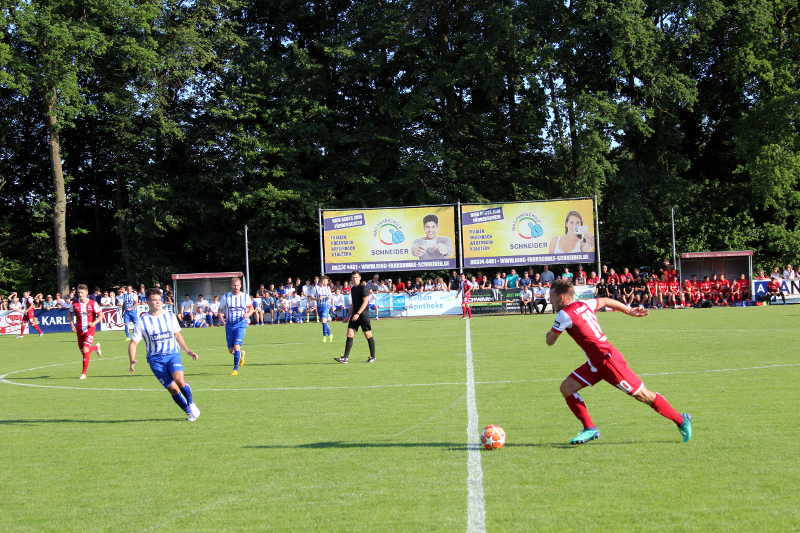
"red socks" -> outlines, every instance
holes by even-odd
[[[683,424],[683,418],[681,414],[677,412],[663,396],[656,392],[656,397],[651,406],[657,413],[671,420],[677,425]]]
[[[583,425],[584,429],[589,429],[595,427],[589,415],[587,407],[580,394],[576,393],[564,399],[570,409]]]
[[[89,350],[89,351],[83,354],[83,367],[82,374],[87,374],[90,358],[91,350]]]

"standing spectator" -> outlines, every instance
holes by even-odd
[[[510,274],[506,278],[506,288],[510,289],[514,289],[518,288],[518,283],[520,278],[515,269],[511,269]]]
[[[211,320],[209,324],[211,326],[215,326],[219,325],[219,317],[218,319],[220,304],[220,296],[215,295],[212,300],[208,305],[208,309],[211,314]]]
[[[436,291],[445,291],[449,290],[447,285],[441,277],[438,277],[436,281],[435,288]]]
[[[499,271],[492,282],[492,288],[493,298],[496,302],[502,300],[502,291],[505,287],[505,281],[502,277]]]
[[[586,273],[582,268],[583,267],[579,267],[579,271],[575,274],[574,283],[576,285],[585,285],[587,284],[587,280]]]
[[[55,308],[56,303],[54,299],[53,300],[53,296],[48,294],[44,302],[43,303],[43,309],[48,310]]]
[[[782,279],[782,275],[780,270],[779,267],[774,267],[774,268],[770,276],[770,278],[779,280]]]
[[[140,284],[140,285],[138,293],[138,297],[139,303],[143,304],[147,304],[147,298],[146,289],[144,284]]]
[[[563,272],[561,276],[561,278],[567,280],[572,281],[572,280],[574,276],[572,272],[570,272],[569,268],[565,267]]]
[[[541,279],[542,283],[547,283],[549,287],[555,279],[555,274],[550,270],[548,265],[544,265],[543,270],[541,274]]]
[[[760,269],[754,279],[757,280],[764,280],[769,279],[766,275],[764,270],[762,269]]]
[[[114,305],[114,301],[112,297],[110,295],[108,291],[105,291],[102,295],[99,302],[102,307],[107,307],[112,306]]]
[[[455,270],[451,271],[451,272],[448,284],[449,286],[449,290],[457,291],[461,290],[461,277]]]
[[[183,323],[184,327],[190,327],[192,320],[192,316],[194,308],[194,302],[190,298],[188,294],[186,294],[184,300],[181,305],[181,316]]]
[[[404,281],[403,281],[401,277],[395,285],[395,292],[399,293],[401,292],[405,292],[407,289],[407,287]]]
[[[61,292],[57,292],[56,294],[55,301],[56,303],[55,308],[59,309],[63,309],[68,308],[68,303],[63,297]]]
[[[795,278],[795,272],[793,266],[790,264],[788,264],[782,274],[783,279],[786,280],[794,280]]]
[[[520,288],[524,289],[525,288],[530,288],[531,285],[533,281],[530,276],[530,274],[527,270],[523,273],[523,277],[519,279],[519,284]]]
[[[433,291],[435,288],[434,280],[432,278],[428,278],[425,283],[423,289],[423,291]]]
[[[332,297],[331,310],[332,308],[332,318],[335,320],[339,319],[341,321],[344,317],[346,312],[344,302],[345,304],[344,296],[341,291],[341,289],[336,289]],[[402,280],[399,282],[402,283]]]
[[[164,288],[162,294],[163,303],[169,305],[173,305],[173,307],[175,303],[171,285],[167,284]]]
[[[521,289],[519,294],[520,304],[520,310],[521,314],[525,314],[527,310],[527,314],[533,314],[533,292],[527,287]]]
[[[607,282],[607,278],[610,274],[608,265],[602,265],[601,269],[600,278],[605,282]]]

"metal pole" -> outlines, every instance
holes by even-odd
[[[458,221],[457,227],[458,229],[458,246],[459,251],[458,258],[459,274],[463,274],[463,231],[462,222],[461,205],[460,200],[457,203],[457,210],[456,214]]]
[[[250,295],[249,286],[250,276],[249,253],[248,231],[248,227],[246,224],[244,227],[245,249],[246,275],[244,284],[245,288],[246,294]]]
[[[324,254],[323,228],[322,207],[318,207],[319,238],[320,250],[320,271],[321,275],[325,275]]]
[[[595,233],[596,245],[597,271],[597,276],[602,276],[601,262],[600,241],[600,233],[599,226],[600,224],[598,210],[598,198],[596,193],[594,196],[594,205],[595,217],[596,229]]]
[[[676,256],[676,246],[675,227],[674,212],[675,210],[674,205],[671,209],[671,213],[672,235],[672,250],[673,262],[674,268],[677,267]]]

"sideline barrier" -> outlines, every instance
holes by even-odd
[[[69,309],[36,310],[35,315],[40,327],[45,334],[71,332],[68,316]],[[125,329],[122,320],[123,315],[120,307],[101,307],[101,321],[98,325],[98,331],[115,331]],[[17,311],[0,311],[0,335],[19,335],[23,314]],[[140,315],[148,310],[148,305],[138,305],[137,311]],[[172,305],[164,305],[165,309],[172,310]],[[29,324],[26,328],[26,335],[30,334]]]

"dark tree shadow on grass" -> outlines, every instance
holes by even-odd
[[[244,445],[243,449],[347,449],[370,448],[439,448],[447,451],[462,452],[474,449],[483,450],[481,445],[467,445],[463,443],[447,442],[358,442],[332,441],[324,441],[294,445]],[[546,448],[569,449],[579,449],[588,445],[572,445],[565,443],[507,443],[504,448]],[[629,441],[607,442],[592,442],[587,446],[622,445],[671,444],[680,443],[676,441],[665,441]]]
[[[28,425],[51,424],[110,424],[133,423],[171,422],[185,422],[184,418],[151,418],[147,419],[128,419],[106,420],[69,419],[12,419],[0,420],[0,425]]]

